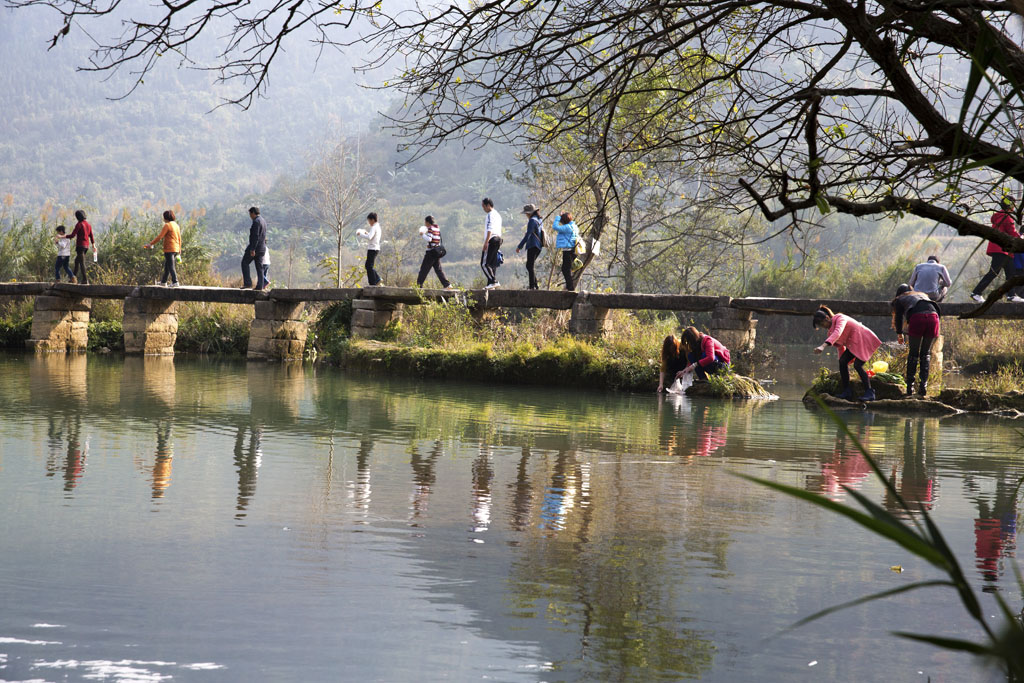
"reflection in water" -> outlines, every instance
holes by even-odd
[[[262,424],[251,428],[244,425],[238,425],[235,438],[234,449],[234,464],[236,468],[238,477],[236,508],[235,520],[240,520],[246,517],[248,507],[256,491],[257,478],[262,456],[262,439],[263,429]],[[244,447],[247,429],[249,434],[248,447]]]
[[[859,450],[826,417],[784,400],[769,406],[706,402],[677,397],[582,395],[398,382],[378,386],[332,373],[261,364],[211,366],[183,361],[168,363],[91,361],[88,402],[67,399],[67,387],[85,387],[83,373],[57,358],[0,376],[0,453],[5,457],[0,498],[18,496],[11,538],[28,562],[0,553],[0,570],[32,589],[35,568],[50,571],[45,548],[64,548],[68,537],[110,539],[94,552],[119,552],[126,593],[137,583],[160,582],[197,598],[163,606],[183,623],[200,623],[199,602],[234,621],[210,646],[246,653],[228,663],[241,681],[249,673],[251,644],[280,638],[285,664],[313,662],[324,680],[341,657],[365,663],[345,680],[410,680],[397,667],[422,667],[422,679],[440,677],[437,661],[458,662],[450,677],[569,681],[790,680],[805,664],[803,645],[816,657],[842,639],[843,680],[896,680],[881,664],[933,662],[925,655],[884,653],[875,631],[897,611],[921,607],[897,597],[869,627],[839,614],[769,652],[750,644],[822,606],[832,590],[856,596],[878,589],[876,580],[906,579],[884,570],[896,557],[832,518],[728,476],[735,469],[834,495],[853,485],[897,514],[892,498],[873,480]],[[994,588],[1015,553],[1017,509],[1013,484],[1024,468],[1008,443],[1012,428],[966,421],[855,415],[849,417],[853,432],[874,450],[905,500],[932,510],[956,549],[976,561],[980,578]],[[131,486],[151,488],[151,499],[190,500],[190,505],[165,505],[143,545],[122,530],[128,515],[109,515],[108,499],[137,507]],[[267,626],[237,599],[237,590],[265,591],[279,622]],[[326,632],[347,638],[351,623],[374,645],[363,652],[323,646]],[[278,466],[262,472],[261,495],[274,494],[274,505],[255,505],[264,436]],[[67,550],[68,571],[97,564],[88,543]],[[436,625],[500,652],[448,647]],[[216,512],[229,500],[250,528],[240,531]],[[63,611],[38,590],[20,609]],[[944,605],[926,606],[956,629],[962,626]],[[143,475],[118,480],[128,454]],[[970,680],[953,666],[931,680]],[[93,448],[87,488],[82,483],[89,437]],[[78,499],[70,506],[53,490],[61,484]],[[115,613],[110,622],[119,629],[137,617]],[[259,560],[242,576],[236,570],[253,552]],[[203,559],[202,575],[175,571]],[[467,517],[476,536],[485,546],[466,544]],[[979,457],[979,433],[996,445]],[[99,599],[81,596],[88,609],[106,609]],[[330,494],[344,477],[347,499]],[[180,544],[181,528],[190,529],[194,543]],[[38,476],[43,459],[49,481]]]
[[[349,483],[353,511],[360,514],[363,519],[357,523],[366,524],[371,502],[371,477],[370,458],[374,445],[373,440],[365,436],[360,442],[356,460],[357,468],[355,481]]]
[[[173,454],[173,445],[171,439],[171,421],[159,421],[156,426],[157,448],[152,473],[152,499],[163,498],[166,490],[170,485]]]
[[[69,494],[76,488],[84,474],[89,443],[81,443],[81,417],[78,412],[67,416],[48,415],[48,423],[47,438],[49,449],[45,468],[47,477],[53,477],[59,470],[62,474],[64,491]]]
[[[979,495],[976,501],[978,513],[974,523],[976,565],[983,579],[986,583],[982,590],[993,591],[1002,571],[1000,559],[1014,556],[1016,543],[1017,499],[1018,494],[1017,483],[1000,478],[996,482],[995,492],[991,496]]]
[[[558,451],[552,473],[550,485],[546,488],[541,506],[541,519],[540,528],[547,530],[560,530],[565,528],[565,521],[569,511],[573,508],[577,492],[576,487],[577,481],[569,466],[571,460],[568,451]]]
[[[938,419],[916,419],[906,418],[903,425],[903,447],[902,472],[898,473],[896,462],[891,466],[890,479],[897,487],[899,494],[912,510],[922,509],[933,510],[936,494],[936,476],[935,457],[938,447]],[[884,505],[891,512],[898,515],[905,513],[902,507],[898,504],[889,491],[885,490]]]
[[[442,440],[436,439],[427,458],[421,455],[417,446],[413,443],[411,461],[414,487],[410,502],[411,516],[411,526],[420,526],[418,520],[428,513],[429,500],[436,478],[436,463],[443,451]]]
[[[515,481],[509,485],[513,492],[510,513],[510,527],[515,531],[522,531],[528,527],[532,510],[532,503],[533,499],[531,482],[528,468],[531,452],[531,446],[524,443],[518,462]]]
[[[491,485],[494,474],[491,459],[490,448],[482,441],[479,448],[479,454],[472,464],[472,515],[473,523],[472,532],[477,533],[487,531],[491,523],[491,508],[492,504]]]

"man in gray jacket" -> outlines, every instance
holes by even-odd
[[[258,291],[264,289],[267,284],[264,275],[263,260],[266,249],[266,240],[267,226],[257,207],[251,207],[248,212],[252,221],[249,236],[249,240],[241,262],[241,266],[243,277],[243,289],[253,288]],[[250,265],[254,261],[257,279],[257,285],[253,287],[250,272]]]
[[[952,282],[946,266],[942,265],[937,257],[933,255],[928,257],[927,261],[919,264],[915,267],[909,282],[910,286],[917,291],[927,294],[932,301],[941,302],[944,298]]]

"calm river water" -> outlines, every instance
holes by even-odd
[[[631,681],[700,679],[711,681],[935,681],[999,680],[963,657],[891,638],[892,629],[977,637],[951,593],[935,588],[848,610],[787,634],[779,630],[822,607],[937,575],[920,561],[836,517],[740,480],[732,472],[753,473],[842,499],[844,483],[890,505],[862,458],[826,417],[803,407],[796,386],[780,386],[782,400],[765,404],[700,402],[677,398],[350,377],[329,368],[187,360],[8,355],[0,360],[0,680],[186,681]],[[1024,469],[1014,424],[990,419],[912,419],[853,413],[850,425],[895,477],[904,496],[930,507],[977,585],[1013,592],[1017,515],[1012,488]]]

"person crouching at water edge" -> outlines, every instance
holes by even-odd
[[[847,315],[840,313],[833,313],[827,306],[821,306],[813,315],[813,328],[828,329],[828,336],[824,343],[814,349],[815,353],[821,354],[827,345],[833,345],[839,354],[839,367],[841,382],[840,392],[836,397],[848,400],[852,398],[852,388],[850,384],[849,365],[852,361],[866,391],[858,400],[865,401],[875,400],[876,396],[870,384],[870,379],[864,368],[864,364],[882,344],[877,336],[865,326]]]
[[[717,340],[709,335],[699,332],[695,327],[691,326],[682,331],[681,350],[685,352],[688,364],[682,369],[682,374],[695,373],[696,379],[706,381],[709,375],[728,369],[731,361],[729,350]]]
[[[687,365],[687,361],[679,340],[674,335],[669,335],[664,339],[661,352],[661,370],[657,392],[659,393],[670,387],[675,380],[682,377],[683,371]]]
[[[906,334],[908,338],[908,355],[906,375],[906,395],[912,395],[914,390],[915,373],[920,362],[920,383],[917,390],[920,396],[926,395],[930,364],[930,351],[935,340],[940,334],[939,306],[927,294],[914,290],[909,284],[902,284],[897,287],[896,296],[891,303],[893,320],[893,329],[897,332],[899,344],[904,344],[904,319],[906,323]]]

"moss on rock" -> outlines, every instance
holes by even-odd
[[[730,372],[710,376],[709,381],[696,381],[683,392],[688,396],[693,397],[716,398],[773,399],[773,395],[761,386],[757,380]]]

